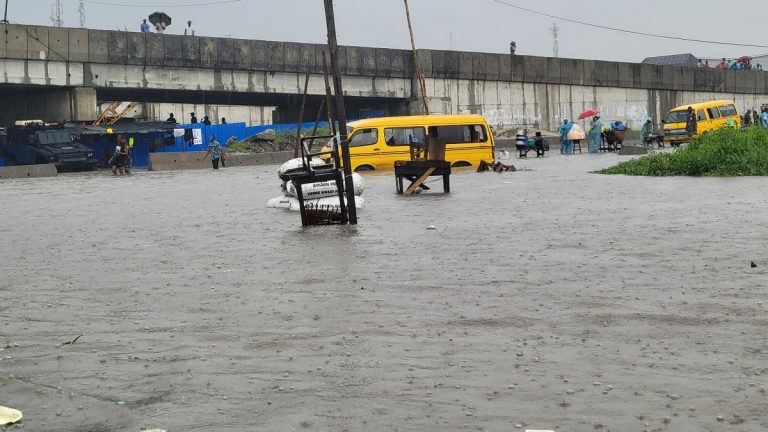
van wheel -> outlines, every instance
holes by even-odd
[[[452,164],[452,167],[471,167],[472,165],[472,164],[466,161],[459,161]]]
[[[356,172],[363,172],[374,171],[374,169],[372,166],[368,165],[362,165],[353,170]]]

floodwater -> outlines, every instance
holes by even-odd
[[[154,428],[181,431],[496,431],[551,429],[559,431],[768,431],[768,307],[766,238],[768,178],[636,178],[588,174],[622,159],[615,154],[563,157],[553,154],[542,160],[507,160],[526,171],[497,174],[466,171],[452,176],[452,194],[426,193],[408,198],[395,195],[393,174],[367,175],[366,205],[357,227],[300,228],[299,214],[265,208],[266,201],[280,192],[275,166],[159,173],[145,172],[121,179],[97,173],[0,182],[0,404],[23,410],[25,420],[8,431],[137,431]]]

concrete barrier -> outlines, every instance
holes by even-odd
[[[174,152],[172,153],[150,153],[149,158],[149,165],[148,169],[151,171],[162,171],[195,169],[206,169],[211,168],[210,158],[204,158],[206,152]],[[227,156],[226,161],[227,167],[278,164],[285,162],[293,157],[293,152],[270,152],[266,153],[238,154],[232,154]]]
[[[50,177],[58,176],[55,164],[38,164],[35,165],[4,166],[0,168],[0,179],[25,178]]]
[[[623,156],[626,155],[643,155],[648,154],[649,149],[645,147],[623,145],[618,154]]]
[[[242,166],[264,165],[281,164],[293,158],[293,151],[288,151],[286,152],[271,152],[263,153],[241,154],[236,154],[228,155],[226,159],[227,167]]]

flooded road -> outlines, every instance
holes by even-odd
[[[157,428],[173,431],[503,431],[531,429],[637,431],[768,431],[767,211],[765,178],[634,178],[588,174],[620,160],[615,154],[563,157],[553,154],[542,160],[507,160],[528,171],[501,174],[464,172],[452,176],[451,195],[395,196],[393,174],[366,176],[366,204],[357,227],[300,228],[299,214],[265,208],[266,201],[280,193],[275,166],[161,173],[147,172],[119,179],[97,173],[0,182],[0,294],[0,404],[23,410],[24,422],[9,431],[135,431]]]

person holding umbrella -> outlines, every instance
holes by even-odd
[[[598,114],[601,113],[596,109],[588,109],[579,115],[578,120],[583,120],[592,117],[591,127],[588,132],[587,140],[589,153],[595,153],[599,152],[601,140],[602,123],[598,122],[599,118]]]
[[[155,26],[156,33],[160,33],[160,34],[164,33],[165,29],[171,24],[171,19],[166,13],[162,12],[153,12],[148,18],[151,23]]]

